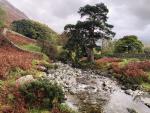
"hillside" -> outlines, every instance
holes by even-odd
[[[6,77],[6,76],[11,69],[15,67],[18,67],[22,69],[30,69],[32,65],[32,61],[36,59],[39,59],[39,61],[42,57],[43,56],[37,53],[32,52],[24,50],[19,47],[19,44],[28,44],[32,43],[32,44],[36,42],[31,40],[32,39],[25,38],[22,36],[18,34],[18,35],[12,32],[8,31],[7,30],[5,34],[4,35],[4,31],[1,31],[0,40],[0,52],[1,50],[0,55],[0,77]],[[21,43],[18,43],[19,42]]]
[[[1,8],[5,11],[6,15],[6,24],[9,25],[11,25],[9,24],[15,20],[26,19],[28,19],[28,17],[22,12],[9,3],[7,0],[0,0],[0,8]]]

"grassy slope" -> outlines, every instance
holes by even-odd
[[[39,64],[50,65],[48,62],[48,58],[45,54],[44,57],[42,59],[35,55],[31,53],[20,51],[19,51],[6,43],[5,45],[3,41],[4,40],[6,40],[0,36],[0,44],[2,43],[4,45],[0,45],[0,73],[0,79],[2,79],[2,75],[3,76],[6,78],[3,80],[0,80],[0,113],[1,111],[2,110],[6,108],[4,107],[13,107],[13,106],[10,99],[9,101],[9,99],[12,94],[9,94],[9,90],[14,87],[16,79],[20,78],[19,77],[32,74],[35,77],[40,77],[42,72],[36,70],[36,65]],[[14,36],[16,37],[11,40],[13,42],[24,49],[28,51],[37,52],[43,54],[41,51],[41,48],[35,43],[27,43],[28,41],[30,42],[30,40],[26,40],[26,42],[22,36],[22,41],[20,37],[19,38],[15,38],[18,36]],[[29,113],[34,113],[34,111],[37,113],[41,113],[41,111],[36,112],[36,110],[34,110]],[[14,39],[19,39],[17,40],[12,40]],[[6,74],[7,72],[7,76],[4,76]],[[21,43],[18,43],[19,42]]]
[[[6,16],[5,12],[0,6],[0,27],[1,27],[5,24],[5,20]]]

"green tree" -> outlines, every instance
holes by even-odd
[[[131,36],[125,36],[117,41],[115,44],[115,52],[118,53],[138,53],[143,51],[143,47],[144,47],[143,43],[139,40],[138,41],[138,37],[133,35],[129,35]]]
[[[72,61],[76,63],[77,64],[79,60],[80,54],[81,51],[80,51],[82,47],[81,44],[82,46],[82,42],[79,37],[80,37],[80,35],[79,31],[76,27],[75,25],[69,24],[64,27],[66,28],[64,28],[66,33],[69,38],[66,45],[65,44],[65,49],[66,49],[70,52],[68,53]]]
[[[114,27],[113,26],[107,23],[107,19],[108,19],[107,15],[109,11],[106,6],[102,3],[91,6],[92,5],[87,5],[83,7],[80,8],[78,12],[81,16],[81,17],[85,17],[85,20],[83,21],[78,21],[76,25],[71,25],[74,27],[70,29],[65,29],[67,33],[69,30],[70,37],[71,35],[70,39],[73,43],[71,45],[73,48],[77,46],[78,45],[81,51],[82,50],[86,50],[86,53],[89,61],[94,62],[94,54],[93,50],[96,46],[97,48],[96,42],[100,39],[109,39],[114,37],[115,33],[110,30]],[[70,43],[69,40],[68,42]],[[67,28],[69,28],[68,26]]]
[[[49,40],[55,42],[57,42],[55,41],[59,38],[58,37],[57,33],[56,33],[51,29],[47,26],[38,22],[37,22],[30,20],[20,20],[18,21],[14,21],[11,26],[12,30],[13,30],[28,37],[33,39],[37,39],[42,40],[40,39]]]

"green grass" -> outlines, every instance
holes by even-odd
[[[38,46],[35,44],[28,44],[30,45],[25,45],[21,46],[21,48],[28,51],[35,52],[39,53],[43,55],[43,59],[46,61],[49,61],[49,57],[44,53],[40,50],[42,50],[40,46]]]
[[[38,46],[34,44],[28,44],[30,45],[25,45],[21,46],[22,48],[28,51],[37,52],[41,52],[41,47]]]
[[[142,86],[144,90],[149,91],[150,91],[150,83],[143,83]]]
[[[78,112],[69,107],[67,104],[60,104],[59,108],[61,112],[66,113],[78,113]]]
[[[38,109],[30,109],[28,113],[50,113],[50,111]]]
[[[127,65],[127,64],[131,62],[135,62],[136,60],[136,62],[141,61],[139,59],[135,58],[128,58],[126,59],[122,59],[122,62],[119,63],[120,66],[123,67]]]

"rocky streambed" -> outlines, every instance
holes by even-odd
[[[115,80],[103,76],[104,73],[98,74],[93,73],[95,72],[73,68],[67,64],[63,64],[59,62],[60,63],[53,63],[59,67],[55,69],[48,70],[48,73],[47,78],[52,81],[57,81],[63,88],[65,92],[66,96],[66,103],[71,107],[82,113],[137,113],[150,113],[150,108],[148,107],[150,104],[150,95],[147,93],[141,91],[137,91],[127,90],[126,91],[122,90]]]

